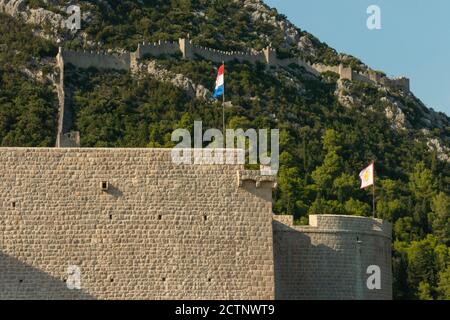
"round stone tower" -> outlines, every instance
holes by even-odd
[[[275,293],[276,299],[392,299],[391,240],[392,227],[388,222],[378,219],[364,217],[337,215],[310,215],[308,226],[293,226],[292,216],[274,216],[274,249]]]

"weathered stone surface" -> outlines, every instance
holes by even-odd
[[[310,226],[293,226],[292,216],[272,216],[271,199],[276,182],[274,176],[261,176],[259,172],[246,170],[240,165],[216,165],[212,164],[176,165],[171,162],[171,149],[60,149],[0,148],[0,299],[306,299],[388,299],[392,298],[390,253],[391,225],[381,220],[361,217],[324,215],[310,216]],[[365,286],[367,276],[365,272],[368,265],[379,265],[382,271],[382,290],[369,291]],[[81,290],[67,289],[68,266],[79,266],[81,273]],[[199,153],[193,153],[194,160]]]
[[[311,215],[309,226],[294,226],[292,220],[283,216],[275,217],[273,226],[274,230],[275,294],[276,299],[392,299],[391,240],[391,224],[378,219],[352,216],[318,215]],[[368,278],[367,267],[375,264],[381,268],[381,290],[369,290],[366,284]]]
[[[274,299],[272,232],[271,186],[263,183],[257,188],[254,181],[245,181],[239,188],[237,172],[244,170],[241,165],[172,165],[170,149],[35,149],[7,148],[0,151],[0,299],[34,298],[39,299],[145,299]],[[66,288],[67,267],[75,264],[81,268],[81,291]],[[108,182],[108,191],[102,191],[102,181]]]

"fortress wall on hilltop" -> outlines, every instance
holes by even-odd
[[[94,149],[0,148],[0,271],[0,299],[274,299],[274,284],[272,240],[272,181],[259,175],[259,171],[245,171],[241,165],[176,165],[171,162],[171,149]],[[65,286],[70,265],[79,266],[81,273],[81,290],[70,290]],[[103,182],[109,184],[104,190]]]
[[[120,70],[136,72],[138,68],[138,61],[148,55],[157,56],[174,54],[181,52],[183,59],[195,59],[196,55],[218,64],[225,62],[235,61],[255,63],[264,63],[269,66],[286,67],[292,64],[302,67],[308,72],[317,76],[326,71],[331,71],[339,74],[340,79],[356,80],[368,83],[382,85],[389,88],[409,91],[410,83],[409,79],[404,77],[393,79],[383,77],[376,72],[360,73],[342,65],[336,66],[329,66],[321,64],[311,64],[299,58],[279,59],[276,53],[270,46],[259,52],[235,52],[223,51],[195,45],[188,39],[179,39],[179,42],[161,41],[151,44],[145,43],[139,44],[135,52],[128,52],[118,55],[67,50],[60,48],[57,59],[60,70],[61,81],[58,88],[59,104],[59,112],[58,129],[56,147],[70,147],[77,146],[77,142],[70,139],[70,131],[73,126],[73,119],[70,106],[70,94],[64,86],[64,65],[69,63],[79,68],[91,68]]]
[[[136,53],[136,58],[141,59],[148,55],[157,57],[163,55],[172,55],[180,52],[180,47],[178,42],[160,41],[155,43],[147,43],[139,44]]]
[[[236,60],[242,62],[247,61],[245,62],[255,63],[259,62],[261,63],[265,63],[265,59],[262,52],[255,54],[243,52],[223,51],[210,48],[194,45],[190,44],[190,57],[195,57],[195,55],[199,55],[205,59],[217,63],[228,62]]]
[[[319,72],[315,69],[314,68],[310,63],[306,62],[299,58],[298,60],[297,58],[297,65],[304,68],[304,69],[310,73],[315,75],[318,76],[320,75],[320,72]]]
[[[126,71],[130,69],[130,53],[126,53],[119,55],[91,52],[75,51],[63,49],[61,52],[62,57],[65,64],[69,63],[79,68],[85,68],[83,69],[92,68],[103,69],[122,70]]]
[[[408,92],[410,91],[410,79],[405,77],[399,77],[397,78],[392,79],[388,78],[383,78],[385,81],[386,86],[401,90]]]
[[[266,53],[266,56],[269,56],[270,62],[269,64],[275,66],[283,67],[287,67],[291,65],[296,65],[303,68],[308,72],[316,76],[320,76],[320,72],[315,69],[311,64],[299,58],[291,58],[279,59],[276,54],[277,53],[270,54]]]
[[[58,102],[59,106],[58,111],[58,123],[57,134],[56,147],[65,147],[67,142],[64,138],[64,134],[69,132],[73,125],[73,117],[72,110],[70,107],[70,90],[67,89],[64,84],[65,68],[65,63],[61,48],[56,58],[56,62],[59,70],[59,82],[56,86],[58,95]]]
[[[264,63],[270,66],[286,67],[292,64],[305,68],[306,71],[317,76],[324,72],[329,71],[334,72],[340,75],[340,79],[355,80],[381,85],[394,89],[399,89],[408,92],[410,89],[410,79],[403,77],[392,79],[382,76],[375,72],[370,70],[366,73],[361,73],[357,72],[350,67],[338,66],[330,66],[318,63],[312,64],[299,58],[278,59],[276,51],[270,47],[265,48],[264,50],[256,53],[250,52],[228,51],[223,51],[192,44],[192,40],[180,38],[178,42],[162,41],[155,43],[145,43],[139,44],[135,52],[118,55],[63,50],[63,55],[65,63],[70,63],[80,68],[87,68],[92,67],[103,69],[129,70],[135,67],[137,60],[141,59],[147,55],[157,56],[164,55],[171,55],[181,52],[183,58],[188,59],[193,59],[198,56],[215,63],[229,62],[235,60],[243,62],[258,63]]]
[[[371,84],[377,84],[377,82],[373,80],[367,75],[366,74],[353,71],[352,72],[352,80],[360,81],[363,82]]]
[[[339,66],[330,66],[318,63],[315,63],[313,66],[314,69],[320,73],[323,73],[329,71],[329,72],[333,72],[339,74],[340,74],[339,70]]]
[[[71,95],[70,91],[64,84],[64,70],[66,64],[71,64],[76,67],[85,69],[90,68],[119,70],[126,71],[130,69],[131,63],[131,56],[128,52],[120,55],[116,55],[100,53],[90,52],[74,51],[60,48],[56,59],[59,70],[60,81],[57,87],[59,101],[57,138],[56,147],[72,147],[77,146],[77,142],[70,139],[70,130],[72,129],[74,120],[72,110],[70,105]]]
[[[277,59],[275,51],[270,46],[262,51],[257,53],[243,52],[227,52],[199,46],[193,45],[189,39],[180,39],[178,42],[161,41],[151,44],[145,43],[138,45],[138,49],[134,52],[115,56],[115,55],[64,50],[64,58],[67,63],[71,63],[80,68],[86,68],[93,67],[101,69],[128,70],[136,70],[137,60],[142,58],[148,54],[155,56],[159,56],[165,54],[174,54],[181,51],[184,58],[191,59],[198,55],[206,59],[216,63],[227,62],[235,60],[255,63],[258,62],[265,63],[270,66],[287,66],[295,62],[298,66],[305,68],[309,72],[316,75],[326,71],[332,71],[338,73],[341,79],[353,80],[353,78],[363,82],[381,85],[391,89],[402,90],[406,92],[410,92],[410,79],[402,77],[392,79],[378,75],[371,71],[367,73],[359,74],[351,69],[340,66],[327,66],[320,64],[311,64],[299,58],[295,59]],[[41,9],[36,10],[28,8],[25,1],[21,0],[0,0],[0,11],[14,17],[24,17],[27,23],[37,23],[33,14]],[[59,15],[54,15],[53,20],[58,21],[63,18]]]
[[[351,216],[311,215],[309,226],[293,226],[292,216],[273,216],[272,211],[272,189],[276,184],[273,176],[261,176],[260,171],[246,171],[242,165],[215,165],[211,164],[177,165],[171,161],[171,149],[100,149],[0,148],[0,271],[0,299],[383,299],[392,299],[391,244],[391,224],[378,219]],[[368,265],[378,265],[381,269],[381,290],[369,290],[366,285]],[[76,266],[80,269],[81,290],[68,290],[66,283],[70,276],[68,266]]]
[[[318,63],[316,63],[311,67],[319,73],[323,73],[329,71],[339,74],[340,79],[355,80],[367,83],[384,86],[388,88],[402,90],[405,92],[410,92],[410,80],[405,77],[400,77],[392,79],[384,76],[372,70],[363,73],[355,71],[350,67],[344,67],[343,65],[335,66],[330,66]]]
[[[275,295],[277,299],[392,299],[391,233],[391,224],[379,219],[351,216],[321,215],[312,215],[308,226],[293,226],[292,216],[274,216],[274,233]],[[368,278],[367,267],[375,264],[381,268],[381,290],[368,290],[366,283]]]

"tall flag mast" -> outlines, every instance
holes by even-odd
[[[224,62],[221,63],[223,64],[219,67],[215,85],[215,90],[213,96],[213,97],[217,99],[218,97],[222,96],[222,111],[223,133],[225,136],[225,97],[224,76],[225,66]]]
[[[366,168],[360,172],[359,176],[361,180],[361,189],[363,189],[369,186],[372,186],[372,193],[373,198],[372,199],[373,215],[375,218],[375,188],[374,167],[374,161],[372,161],[372,163]]]

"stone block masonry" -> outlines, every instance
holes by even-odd
[[[65,50],[60,49],[59,54],[63,60],[65,64],[69,63],[80,68],[86,69],[90,68],[107,69],[118,70],[122,70],[126,71],[130,69],[130,53],[126,53],[118,55],[94,52],[79,51]]]
[[[277,299],[362,299],[369,300],[392,299],[391,232],[391,224],[381,220],[354,216],[312,215],[308,226],[294,226],[290,216],[276,216],[273,227],[275,275],[275,295]],[[381,271],[381,289],[370,290],[367,286],[367,268],[373,265],[379,266]]]
[[[257,185],[241,165],[173,165],[171,159],[171,149],[56,149],[0,148],[0,299],[274,299],[274,288],[271,199],[273,182],[264,180]],[[81,290],[70,290],[66,287],[67,269],[71,264],[81,268]],[[245,179],[239,181],[239,171]]]
[[[171,160],[171,149],[126,149],[0,148],[0,299],[392,299],[391,254],[391,225],[381,220],[361,217],[324,215],[310,216],[310,226],[293,226],[292,216],[273,216],[272,211],[272,189],[277,185],[274,177],[261,175],[260,171],[246,171],[242,165],[174,165]],[[381,269],[381,290],[368,290],[366,269],[369,265],[378,265]],[[68,266],[78,266],[81,273],[81,290],[69,290],[66,283],[71,276]]]

